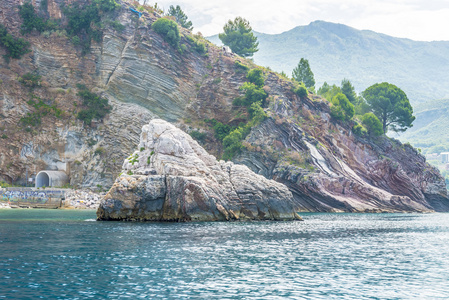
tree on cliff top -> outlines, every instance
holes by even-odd
[[[362,93],[370,109],[378,118],[381,122],[385,134],[389,128],[394,131],[405,131],[407,128],[412,127],[412,122],[416,119],[413,115],[413,109],[405,93],[395,85],[386,82],[375,84],[369,87]]]
[[[355,89],[351,82],[347,79],[343,79],[341,83],[341,90],[344,95],[345,93],[345,95],[352,104],[355,105],[357,104],[357,94],[355,93]]]
[[[219,37],[223,44],[229,46],[233,52],[243,57],[248,57],[253,56],[254,53],[258,51],[257,47],[258,47],[257,37],[254,36],[252,29],[247,20],[241,17],[236,17],[234,21],[230,20],[227,22],[223,28],[224,32],[219,34]]]
[[[293,70],[292,74],[292,78],[297,81],[299,82],[303,82],[306,87],[309,88],[314,87],[315,83],[314,75],[310,67],[309,63],[307,59],[301,58],[299,63],[297,67]]]
[[[192,23],[191,21],[187,21],[188,17],[187,16],[183,11],[179,5],[178,4],[175,8],[172,4],[169,8],[168,15],[171,16],[175,17],[177,23],[184,28],[191,30],[193,29]]]

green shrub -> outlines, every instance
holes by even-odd
[[[30,43],[21,38],[15,38],[10,34],[8,33],[6,27],[0,23],[0,45],[6,49],[7,53],[4,57],[8,59],[10,58],[19,59],[26,53],[30,52],[29,47]]]
[[[194,43],[193,49],[200,54],[204,54],[207,53],[208,50],[206,45],[205,43],[198,40]]]
[[[52,114],[58,117],[62,115],[63,111],[61,109],[57,108],[55,104],[51,105],[46,104],[42,99],[34,95],[31,95],[32,98],[26,103],[34,108],[34,112],[29,112],[23,117],[19,121],[22,125],[27,126],[31,126],[35,127],[40,125],[42,121],[42,117]]]
[[[223,145],[224,149],[223,158],[225,160],[231,160],[236,154],[240,153],[241,149],[242,149],[242,145],[241,141],[243,140],[242,128],[240,127],[235,129],[226,136],[223,140]]]
[[[244,73],[248,72],[249,68],[249,67],[245,65],[238,61],[234,61],[236,62],[234,64],[237,70],[237,72],[246,72]]]
[[[264,83],[264,79],[263,72],[261,69],[256,68],[249,71],[246,77],[247,78],[249,82],[255,84],[258,88],[263,87]]]
[[[267,115],[263,109],[261,105],[261,102],[254,102],[256,103],[252,103],[250,107],[249,106],[248,111],[251,117],[251,126],[253,126],[257,125],[261,122],[266,119]]]
[[[268,96],[267,94],[262,87],[256,85],[256,84],[248,82],[245,82],[240,88],[240,90],[244,91],[245,95],[241,102],[241,106],[245,106],[247,107],[251,106],[251,104],[256,102],[260,102],[263,104]],[[238,101],[235,103],[239,103]]]
[[[19,14],[22,19],[22,23],[21,30],[22,34],[31,33],[34,29],[40,33],[44,32],[47,28],[47,21],[43,18],[37,15],[34,9],[34,6],[29,2],[27,2],[20,6],[19,7]]]
[[[350,103],[346,96],[342,93],[339,93],[333,97],[331,101],[332,105],[331,110],[331,116],[338,120],[341,120],[346,121],[352,119],[353,116],[355,111],[354,106],[352,103]]]
[[[125,28],[125,26],[118,21],[113,21],[112,23],[111,21],[111,26],[118,32],[123,32]]]
[[[154,31],[162,36],[166,42],[167,42],[175,48],[179,48],[179,44],[180,38],[178,26],[176,22],[172,20],[165,18],[160,18],[151,25],[151,27]]]
[[[73,36],[71,40],[74,45],[76,46],[80,44],[81,42],[80,38],[77,36]]]
[[[371,113],[367,113],[362,116],[362,123],[366,128],[370,136],[379,136],[383,134],[384,133],[382,124],[378,118],[377,117],[377,116],[370,112]]]
[[[204,143],[206,139],[207,135],[208,134],[204,133],[194,130],[189,133],[191,137],[200,142]]]
[[[90,49],[91,41],[93,39],[98,42],[101,41],[102,36],[101,25],[101,13],[110,12],[121,6],[114,0],[93,0],[91,4],[83,5],[79,3],[75,2],[64,7],[63,11],[68,20],[66,29],[70,36],[78,36],[84,54]]]
[[[1,138],[4,139],[8,139],[8,136],[6,134],[2,134]]]
[[[367,134],[367,130],[361,125],[359,124],[357,124],[353,126],[352,131],[355,134],[359,136],[363,136]]]
[[[294,88],[294,92],[297,96],[301,98],[309,96],[308,95],[308,91],[304,84],[299,84],[298,87]]]
[[[232,128],[228,125],[214,120],[215,121],[215,125],[214,123],[213,127],[215,135],[216,138],[221,141],[229,134]]]
[[[76,94],[81,97],[83,101],[83,105],[85,108],[78,113],[77,118],[81,120],[86,124],[90,124],[93,119],[102,119],[110,112],[112,108],[109,104],[107,99],[99,96],[94,93],[90,92],[84,85],[78,85],[79,92]]]
[[[41,76],[37,74],[29,73],[27,73],[22,76],[18,78],[18,81],[24,85],[31,88],[34,88],[40,85]]]
[[[93,0],[91,5],[95,5],[100,11],[107,12],[112,11],[120,7],[120,5],[114,0]]]

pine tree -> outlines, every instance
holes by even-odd
[[[292,78],[297,81],[299,82],[303,82],[307,88],[309,88],[314,87],[315,83],[314,75],[312,71],[311,70],[309,63],[307,59],[301,58],[299,63],[297,67],[293,70],[292,74]]]
[[[181,26],[187,29],[192,30],[193,28],[192,23],[191,21],[187,21],[188,17],[187,16],[182,10],[180,6],[178,4],[175,8],[172,4],[169,8],[168,15],[171,16],[175,17],[177,23]]]
[[[369,87],[363,92],[363,96],[368,104],[370,109],[377,117],[381,121],[384,133],[386,133],[389,128],[396,132],[401,131],[405,131],[407,128],[412,127],[412,122],[416,119],[413,115],[413,109],[405,93],[395,85],[386,82],[375,84]]]
[[[229,46],[233,52],[243,57],[248,57],[253,56],[254,53],[258,51],[257,47],[258,47],[257,37],[254,36],[252,29],[247,20],[238,16],[234,21],[230,20],[225,25],[223,28],[225,33],[220,33],[219,37],[223,44]]]

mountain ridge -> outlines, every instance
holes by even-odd
[[[315,21],[305,26],[299,26],[279,34],[267,34],[255,32],[259,42],[259,51],[255,53],[254,60],[257,64],[269,67],[278,72],[284,71],[288,76],[302,57],[308,59],[317,83],[317,88],[325,82],[338,85],[345,78],[350,80],[359,93],[372,84],[380,82],[390,82],[404,90],[413,104],[419,103],[431,99],[449,98],[449,86],[440,85],[440,82],[449,82],[449,59],[446,54],[449,53],[449,41],[436,41],[428,42],[394,37],[369,30],[359,30],[343,24],[334,23],[323,21]],[[208,38],[212,42],[221,44],[217,34]]]

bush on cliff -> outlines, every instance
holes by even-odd
[[[250,83],[256,84],[255,85],[260,88],[264,86],[264,79],[263,72],[262,70],[258,68],[254,68],[249,71],[246,77]]]
[[[353,126],[352,131],[355,134],[359,136],[363,136],[367,134],[367,130],[361,125],[357,123],[355,123],[357,124]]]
[[[21,38],[16,38],[11,35],[7,31],[6,27],[0,23],[0,46],[6,49],[7,52],[5,56],[6,59],[12,58],[16,59],[20,59],[26,53],[30,52],[29,47],[30,43]]]
[[[367,130],[369,135],[374,136],[379,136],[383,134],[383,127],[381,122],[374,113],[366,113],[362,118],[362,122],[365,127]]]
[[[92,122],[93,119],[97,119],[101,120],[113,109],[109,104],[107,99],[103,98],[88,90],[86,86],[82,85],[78,85],[79,92],[76,94],[81,97],[83,101],[83,106],[86,107],[77,114],[77,118],[81,120],[88,125]]]
[[[298,97],[303,98],[308,96],[308,91],[304,84],[301,82],[298,86],[294,88],[294,92]]]
[[[78,36],[80,43],[83,47],[83,53],[86,53],[90,48],[92,38],[97,42],[101,41],[102,36],[101,25],[101,13],[109,12],[114,10],[120,6],[115,0],[93,0],[89,5],[81,5],[78,3],[73,3],[64,7],[63,11],[68,20],[67,28],[66,29],[70,36]]]
[[[37,15],[37,14],[34,9],[34,6],[29,2],[27,2],[20,6],[19,7],[19,14],[22,19],[22,25],[21,30],[22,34],[29,33],[30,33],[34,30],[39,31],[37,32],[41,33],[46,30],[47,26],[47,23],[45,19]]]
[[[151,27],[154,31],[162,36],[166,42],[173,46],[175,49],[179,48],[179,44],[180,38],[178,26],[176,22],[172,20],[165,18],[160,18],[151,25]]]
[[[338,120],[347,121],[351,119],[354,115],[355,110],[353,104],[349,102],[349,101],[346,96],[342,93],[339,93],[333,97],[331,101],[332,104],[331,109],[331,116],[336,119]]]

